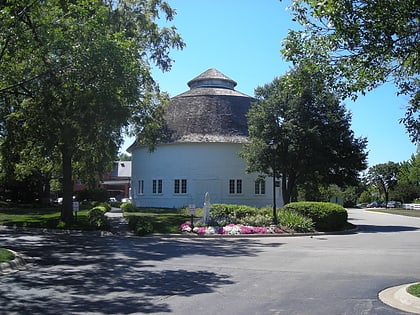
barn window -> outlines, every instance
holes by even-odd
[[[152,193],[155,194],[161,194],[162,192],[162,180],[160,179],[158,180],[153,180],[152,183]]]
[[[261,179],[257,179],[255,182],[255,194],[260,195],[264,195],[265,193],[265,180]]]
[[[138,195],[143,195],[144,193],[144,180],[138,180],[138,189],[137,191]]]
[[[177,194],[186,194],[187,192],[187,179],[175,179],[174,182],[174,193]]]
[[[229,182],[229,193],[232,194],[241,194],[242,192],[242,180],[240,179],[230,179]]]

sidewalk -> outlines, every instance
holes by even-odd
[[[380,292],[378,296],[380,300],[384,303],[401,310],[415,314],[420,314],[420,298],[414,296],[410,294],[406,291],[407,287],[416,283],[410,283],[412,284],[407,284],[386,289]]]
[[[120,208],[112,208],[111,211],[107,212],[105,215],[107,216],[111,226],[111,232],[113,235],[124,236],[134,236],[133,232],[131,231],[130,230],[128,224],[126,220],[123,216],[122,211]]]

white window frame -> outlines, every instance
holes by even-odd
[[[144,193],[144,180],[140,179],[139,181],[138,179],[137,191],[137,195],[143,195]]]
[[[161,179],[153,179],[152,182],[152,194],[162,194],[163,192],[163,180]]]
[[[233,195],[234,194],[242,194],[243,192],[243,183],[242,179],[229,179],[229,194]]]
[[[255,187],[254,191],[255,195],[265,195],[266,193],[266,183],[264,179],[258,179],[256,180],[255,181]]]
[[[187,194],[188,190],[188,183],[187,179],[183,178],[185,179],[176,178],[178,179],[174,179],[174,188],[173,193],[177,195],[182,194]]]

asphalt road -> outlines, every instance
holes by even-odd
[[[0,314],[140,314],[144,313],[165,314],[288,314],[335,315],[376,314],[380,315],[407,314],[382,303],[378,298],[378,292],[385,288],[411,282],[420,281],[420,219],[367,212],[360,210],[349,210],[350,221],[360,227],[360,232],[346,235],[331,235],[295,237],[197,238],[189,239],[179,238],[99,236],[76,234],[38,234],[33,232],[15,233],[0,229],[0,247],[6,247],[31,257],[31,264],[27,269],[8,274],[0,275]]]

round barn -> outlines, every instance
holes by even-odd
[[[246,163],[238,154],[242,146],[248,140],[247,113],[254,98],[235,90],[236,82],[215,69],[209,69],[188,82],[189,90],[170,99],[164,115],[166,140],[157,144],[151,153],[148,147],[135,143],[128,149],[132,154],[132,200],[138,206],[176,208],[193,204],[202,208],[206,191],[210,196],[211,203],[222,203],[261,206],[271,205],[273,199],[272,179],[261,180],[256,173],[246,174]],[[277,200],[281,200],[277,187]]]

